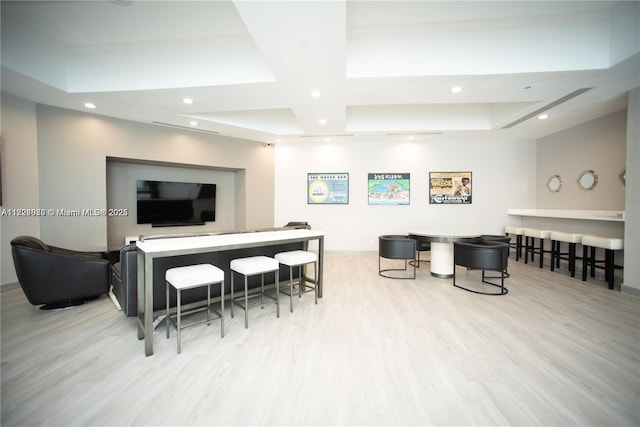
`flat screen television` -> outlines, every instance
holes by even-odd
[[[209,221],[215,221],[215,214],[216,184],[160,181],[137,180],[136,184],[137,204],[137,224],[150,224],[154,226],[201,225]]]

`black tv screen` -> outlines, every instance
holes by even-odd
[[[137,180],[136,184],[137,202],[137,224],[152,224],[152,226],[193,225],[201,225],[208,221],[215,221],[216,184]]]

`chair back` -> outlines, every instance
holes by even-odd
[[[454,264],[474,269],[504,271],[507,269],[509,250],[509,245],[501,242],[478,241],[474,242],[458,242],[454,243]]]
[[[416,253],[416,241],[407,236],[399,235],[386,235],[382,236],[379,236],[379,256],[384,258],[393,259],[415,259]]]
[[[10,243],[12,247],[16,248],[18,247],[28,249],[40,250],[46,252],[50,250],[49,246],[37,238],[32,236],[18,236],[13,239]]]

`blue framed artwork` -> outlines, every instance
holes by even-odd
[[[308,173],[307,182],[307,200],[308,204],[349,204],[349,173]]]

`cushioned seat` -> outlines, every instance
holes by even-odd
[[[505,235],[509,236],[510,235],[516,235],[516,243],[510,243],[510,247],[515,249],[516,253],[516,261],[518,261],[522,255],[523,241],[522,241],[524,234],[524,228],[520,227],[510,226],[505,226]]]
[[[551,271],[555,271],[555,267],[559,267],[561,259],[567,259],[569,270],[571,277],[575,277],[575,270],[576,250],[577,244],[581,244],[583,234],[555,231],[551,231],[550,235],[551,245],[551,263],[550,267]],[[561,253],[561,243],[568,243],[568,251],[565,253]],[[567,255],[569,258],[562,258],[563,255]]]
[[[317,256],[314,252],[299,250],[283,252],[275,254],[274,258],[281,264],[289,266],[289,282],[290,286],[288,295],[290,300],[290,311],[293,312],[293,268],[298,266],[298,293],[299,299],[307,286],[308,287],[313,288],[315,295],[315,305],[318,301],[317,276]],[[303,272],[303,266],[312,263],[314,264],[314,273],[313,286],[307,285]]]
[[[591,277],[595,277],[595,269],[598,263],[604,263],[605,275],[605,279],[608,283],[609,289],[614,289],[614,271],[615,267],[614,251],[624,249],[624,240],[621,238],[613,238],[591,235],[586,235],[582,237],[583,255],[582,281],[586,281],[587,277],[587,269],[590,268]],[[605,253],[605,260],[596,260],[596,248],[604,249]]]
[[[166,284],[166,324],[167,328],[166,337],[170,338],[170,327],[172,323],[175,327],[177,332],[177,352],[181,354],[181,330],[190,327],[205,323],[209,324],[211,320],[210,313],[212,310],[221,321],[221,337],[224,337],[224,272],[219,268],[209,264],[194,265],[174,268],[167,270],[165,274]],[[202,308],[198,308],[182,313],[181,295],[183,290],[195,288],[207,285],[207,301],[206,306]],[[221,309],[220,313],[211,308],[211,294],[210,296],[211,285],[215,284],[219,284],[221,289],[220,293]],[[182,326],[182,315],[195,313],[199,311],[206,311],[206,320],[194,322],[186,326]],[[176,289],[177,297],[175,323],[170,315],[169,304],[169,298],[170,286]]]
[[[260,304],[255,304],[264,307],[264,297],[266,296],[275,302],[277,316],[279,319],[279,262],[274,258],[263,256],[255,256],[243,258],[235,259],[230,262],[231,276],[231,317],[234,317],[234,305],[237,305],[244,310],[245,316],[245,328],[248,328],[248,309],[252,307],[249,306],[248,277],[259,274],[261,275],[260,300]],[[275,272],[275,286],[276,294],[274,298],[264,293],[264,274],[271,272]],[[234,272],[238,273],[244,276],[244,292],[242,297],[242,301],[236,301],[234,294]]]
[[[544,254],[552,251],[545,249],[545,240],[550,239],[550,231],[533,228],[524,228],[525,244],[525,264],[527,264],[529,259],[529,254],[532,262],[534,259],[534,254],[539,254],[539,267],[542,268],[544,263]],[[535,247],[535,240],[539,239],[539,246],[537,251]]]

